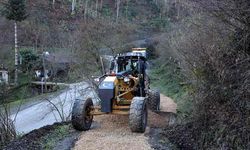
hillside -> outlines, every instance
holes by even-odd
[[[160,126],[148,126],[148,132],[142,135],[126,133],[128,139],[137,137],[142,137],[139,142],[148,149],[250,149],[250,136],[249,123],[250,109],[249,105],[250,95],[250,55],[250,17],[249,12],[250,4],[248,0],[158,0],[57,0],[49,1],[25,0],[25,9],[28,17],[17,23],[17,34],[19,61],[23,62],[18,66],[19,86],[14,85],[15,70],[14,59],[15,54],[14,45],[14,21],[6,18],[6,5],[9,0],[1,0],[0,5],[1,14],[0,19],[0,68],[9,71],[10,86],[1,83],[0,102],[8,107],[8,103],[16,100],[22,103],[27,97],[37,99],[33,89],[29,87],[34,78],[34,72],[39,69],[46,72],[44,68],[51,66],[52,82],[62,82],[71,85],[70,92],[78,91],[88,94],[88,89],[78,90],[81,84],[92,84],[91,79],[96,76],[100,76],[110,70],[108,66],[111,60],[106,60],[101,58],[111,59],[116,54],[129,51],[133,47],[146,47],[148,54],[148,75],[150,79],[150,88],[159,89],[161,93],[173,99],[177,106],[173,121]],[[84,135],[90,135],[93,140],[98,134],[103,145],[108,144],[112,145],[105,135],[114,130],[107,127],[107,133],[102,133],[102,126],[97,122],[104,122],[104,128],[109,119],[97,118],[93,130],[79,133],[81,138],[76,142],[76,150],[88,145],[96,149]],[[8,111],[0,111],[0,133],[6,137],[0,137],[0,147],[16,137],[16,133],[13,129],[6,133],[3,126],[11,127],[16,122],[11,122]],[[68,131],[75,133],[71,126],[66,124],[55,128],[56,132],[62,133],[53,144],[65,139],[65,135],[70,134]],[[117,124],[112,124],[116,130],[114,135],[121,138],[117,143],[123,141],[123,135],[119,131],[128,129],[121,126],[117,127],[121,122],[114,119]],[[43,104],[49,101],[51,97],[44,95]],[[63,121],[70,121],[70,117],[61,116]],[[69,89],[65,89],[61,95],[67,95]],[[19,114],[25,114],[26,110],[31,110],[35,107],[30,107]],[[51,143],[44,141],[50,148]],[[52,100],[64,99],[56,97]],[[158,139],[159,143],[151,139]],[[167,114],[166,119],[171,120]],[[158,122],[163,119],[158,117]]]
[[[22,22],[18,24],[18,42],[20,50],[25,49],[29,49],[35,51],[38,55],[42,51],[60,51],[65,50],[77,53],[77,51],[86,51],[93,47],[89,40],[90,40],[94,43],[99,43],[94,45],[97,48],[120,46],[124,43],[127,43],[134,40],[144,38],[146,34],[149,36],[154,27],[145,26],[144,24],[149,22],[149,20],[153,20],[158,14],[153,6],[150,5],[149,2],[132,2],[128,3],[122,2],[121,5],[120,15],[121,19],[116,24],[116,4],[111,1],[104,1],[101,7],[100,5],[96,12],[96,4],[92,2],[87,3],[88,8],[87,12],[84,12],[85,8],[85,2],[78,2],[76,6],[76,10],[75,14],[72,14],[71,9],[71,2],[67,0],[62,1],[55,1],[55,5],[48,1],[27,1],[26,4],[28,18]],[[2,16],[0,19],[0,25],[1,35],[0,40],[1,46],[0,48],[2,53],[1,60],[8,68],[12,68],[13,64],[12,63],[14,37],[14,32],[13,21],[9,21]],[[116,41],[117,37],[121,40]]]

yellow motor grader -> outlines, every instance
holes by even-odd
[[[94,115],[110,114],[129,115],[129,125],[132,132],[138,132],[143,133],[147,125],[148,108],[154,111],[159,111],[160,103],[160,95],[158,91],[150,90],[149,85],[149,79],[146,73],[147,58],[146,57],[146,48],[135,48],[130,52],[122,54],[118,54],[111,63],[110,68],[110,73],[102,76],[99,80],[98,89],[98,93],[100,100],[100,105],[95,107],[91,98],[83,99],[80,98],[75,100],[73,107],[72,114],[72,124],[74,128],[81,131],[85,131],[90,129]]]

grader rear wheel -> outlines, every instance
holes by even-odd
[[[93,117],[90,113],[93,106],[93,102],[91,98],[89,98],[85,100],[77,99],[76,99],[74,104],[73,106],[72,115],[72,119],[71,119],[73,127],[77,130],[81,131],[85,131],[90,129],[92,123]]]
[[[159,111],[160,109],[160,92],[157,90],[149,90],[148,97],[148,101],[149,109],[155,112]]]
[[[134,97],[131,104],[130,108],[129,119],[129,125],[132,132],[135,132],[144,133],[147,125],[147,115],[148,117],[147,106],[146,99],[143,97]]]

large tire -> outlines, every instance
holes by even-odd
[[[129,121],[129,125],[132,132],[144,133],[147,125],[147,120],[148,116],[147,107],[146,99],[143,97],[134,97],[131,104],[130,108]]]
[[[149,109],[155,112],[159,111],[160,109],[160,93],[157,89],[156,91],[154,90],[149,90],[148,95],[148,101]]]
[[[72,113],[72,117],[71,119],[73,127],[77,130],[81,131],[85,131],[90,129],[93,119],[93,115],[90,114],[91,108],[93,106],[93,102],[91,98],[89,98],[85,100],[77,99],[75,101],[73,107]]]

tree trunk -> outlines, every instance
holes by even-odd
[[[175,0],[176,5],[175,3],[176,6],[177,12],[177,20],[179,20],[180,16],[180,5],[179,0]]]
[[[103,0],[101,0],[100,5],[100,9],[102,9],[103,5]]]
[[[72,0],[72,7],[71,14],[75,14],[76,1],[77,0]]]
[[[116,8],[117,6],[116,11],[117,9],[116,16],[116,22],[118,22],[119,16],[120,2],[120,0],[116,0],[117,1],[116,4],[117,4]]]
[[[53,0],[52,3],[53,10],[55,7],[55,0]]]
[[[163,13],[162,17],[163,16],[166,14],[167,10],[167,0],[164,0],[163,5],[162,15]]]
[[[17,35],[17,23],[15,20],[14,25],[14,30],[15,34],[14,32],[15,42],[15,76],[14,81],[15,85],[17,85],[18,77],[18,50]]]
[[[87,17],[88,9],[88,0],[86,0],[85,3],[84,13],[84,17],[85,23],[87,21]]]
[[[129,4],[129,0],[126,0],[126,19],[128,19],[128,12]]]
[[[96,17],[98,17],[98,7],[99,5],[98,0],[96,0]]]

